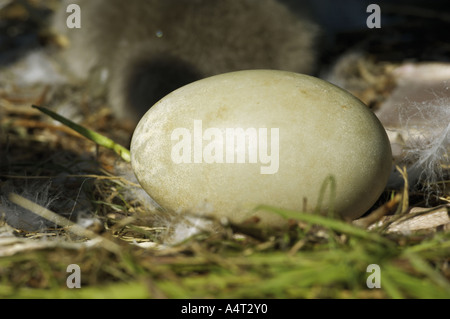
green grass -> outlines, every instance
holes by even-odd
[[[281,243],[292,240],[281,235],[268,239],[275,244],[263,246],[260,242],[236,244],[236,240],[217,233],[190,240],[172,252],[145,250],[128,246],[123,248],[122,253],[112,254],[100,248],[84,252],[68,251],[40,251],[18,256],[0,258],[0,271],[3,279],[0,283],[0,298],[7,298],[310,298],[450,298],[450,285],[441,268],[450,255],[449,233],[439,233],[416,244],[402,244],[374,233],[361,234],[359,229],[350,225],[343,227],[342,222],[325,218],[314,218],[314,225],[320,225],[322,230],[328,232],[329,239],[319,243],[311,243],[301,250],[292,253],[293,242],[280,249]],[[68,289],[64,283],[69,274],[64,270],[70,262],[80,264],[82,275],[82,289]],[[381,288],[369,289],[365,283],[370,274],[367,270],[369,264],[379,264],[381,273]],[[6,277],[19,279],[7,281]],[[292,212],[277,210],[287,214]],[[32,288],[33,283],[39,287]]]

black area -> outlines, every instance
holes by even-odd
[[[140,117],[153,105],[162,98],[171,92],[189,83],[193,82],[202,78],[202,75],[195,68],[192,64],[186,63],[182,60],[165,55],[154,58],[150,60],[144,58],[139,61],[134,63],[128,76],[129,80],[125,81],[126,85],[125,92],[126,90],[127,99],[134,108],[139,114],[136,114]]]
[[[401,62],[406,60],[415,61],[439,61],[446,62],[450,60],[450,1],[438,0],[434,1],[414,0],[400,0],[392,1],[382,0],[376,1],[360,0],[347,0],[336,2],[331,6],[331,0],[318,0],[315,9],[316,18],[322,25],[325,35],[325,42],[321,57],[321,65],[328,65],[342,54],[350,50],[357,50],[368,53],[373,56],[376,60],[383,61]],[[371,3],[379,4],[381,11],[381,28],[369,29],[366,24],[367,17],[371,14],[366,12],[366,8]]]
[[[0,21],[0,67],[13,63],[18,60],[31,50],[42,47],[45,43],[42,31],[47,25],[52,12],[48,8],[29,6],[26,1],[13,2],[1,10]],[[21,16],[17,16],[8,13],[12,5],[19,6],[23,6],[27,13]]]
[[[149,313],[148,317],[155,317],[159,315],[169,318],[282,318],[305,318],[317,315],[324,317],[328,316],[335,317],[339,314],[345,314],[345,318],[360,318],[365,311],[372,312],[376,309],[383,309],[394,317],[405,318],[426,311],[431,308],[437,313],[445,313],[448,300],[402,300],[398,301],[388,300],[300,300],[236,299],[192,299],[188,300],[178,299],[176,300],[48,300],[5,300],[3,306],[16,309],[20,307],[22,316],[34,316],[39,307],[47,309],[61,307],[60,315],[65,316],[72,309],[88,309],[91,316],[107,317],[109,315],[120,317],[128,316],[131,308],[135,313]],[[243,313],[225,314],[224,310],[227,306],[237,304],[267,304],[269,312],[265,314]],[[213,306],[222,308],[222,312],[216,311],[211,317],[207,314],[181,314],[181,307],[188,305],[195,306]]]

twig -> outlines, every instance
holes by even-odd
[[[77,224],[31,201],[19,195],[14,193],[9,193],[8,198],[11,202],[24,208],[32,212],[37,215],[46,219],[56,224],[61,227],[67,227],[69,231],[78,236],[85,237],[91,239],[100,239],[100,245],[104,248],[116,254],[120,254],[120,248],[117,244],[89,230],[84,228]]]
[[[126,179],[126,178],[119,176],[108,176],[89,174],[85,174],[77,175],[67,174],[69,175],[64,175],[65,178],[91,178],[99,180],[117,180],[121,181],[125,184],[127,184],[131,186],[136,187],[142,188],[142,186]],[[11,179],[56,179],[56,178],[60,179],[62,177],[60,176],[33,176],[11,175],[4,175],[0,174],[0,177]]]
[[[395,197],[385,204],[375,210],[367,216],[353,221],[352,224],[359,227],[363,228],[367,228],[371,225],[379,220],[388,213],[392,211],[395,206],[402,201],[402,195],[398,193]]]

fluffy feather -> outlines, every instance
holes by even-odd
[[[450,97],[437,97],[436,99],[428,101],[410,103],[407,117],[403,112],[404,108],[401,111],[400,116],[407,133],[407,138],[404,161],[408,166],[408,173],[411,184],[417,186],[421,186],[428,196],[435,192],[442,193],[444,185],[439,186],[435,183],[445,179],[450,163],[449,151],[450,149]]]

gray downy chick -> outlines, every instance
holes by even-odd
[[[278,0],[91,0],[65,1],[55,15],[54,24],[55,30],[69,39],[71,45],[63,54],[70,72],[81,80],[87,79],[94,70],[105,70],[109,76],[107,81],[109,104],[117,116],[131,119],[136,122],[158,100],[175,89],[199,79],[221,73],[247,69],[276,69],[312,74],[315,64],[315,43],[319,30],[317,25],[300,12],[293,13]],[[69,29],[66,25],[68,3],[75,3],[81,6],[81,29]]]

